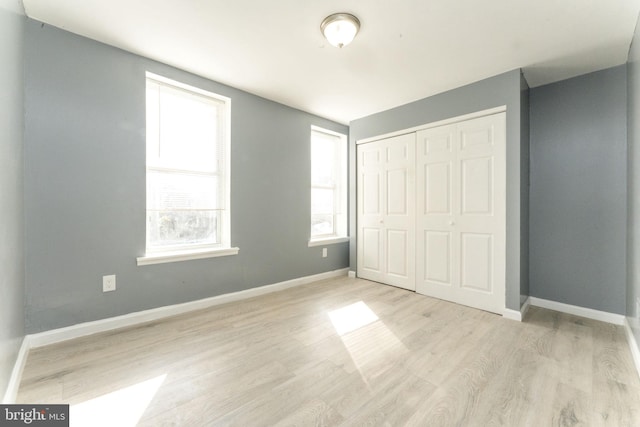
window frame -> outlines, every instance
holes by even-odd
[[[220,199],[224,207],[219,212],[219,219],[218,230],[220,238],[218,243],[201,243],[178,245],[167,248],[154,248],[150,250],[148,243],[148,234],[147,223],[145,219],[145,255],[137,258],[137,265],[143,265],[234,255],[239,252],[239,248],[231,246],[231,235],[230,176],[231,106],[231,98],[227,97],[146,71],[145,76],[145,99],[147,92],[147,82],[150,81],[192,94],[205,97],[222,104],[220,109],[222,117],[217,120],[220,127],[220,146],[215,150],[223,156],[218,160],[222,170],[207,175],[222,177],[223,184],[218,187],[224,193]],[[174,172],[198,174],[198,170],[178,169],[154,165],[150,166],[145,155],[145,182],[147,182],[149,171],[164,172]],[[148,207],[145,195],[145,217],[148,213]],[[148,147],[148,142],[145,136],[145,154]],[[145,112],[148,107],[145,102]],[[145,194],[147,188],[145,183]]]
[[[349,241],[348,232],[348,139],[347,135],[318,126],[312,125],[310,131],[310,194],[309,237],[308,246],[311,247],[344,242]],[[337,167],[335,173],[338,175],[334,186],[318,185],[314,185],[313,178],[313,152],[312,148],[314,135],[316,132],[338,138],[338,148],[335,161]],[[317,235],[315,236],[311,235],[311,230],[313,219],[313,197],[312,193],[314,188],[333,189],[334,193],[334,208],[332,213],[334,225],[334,232],[330,234]]]

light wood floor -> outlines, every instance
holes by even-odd
[[[27,403],[71,403],[73,426],[82,418],[73,418],[83,408],[96,415],[95,405],[102,400],[105,407],[89,425],[109,424],[105,414],[119,414],[127,404],[134,407],[131,423],[146,426],[178,425],[183,426],[226,425],[249,426],[367,425],[374,426],[640,426],[640,387],[622,327],[533,307],[522,323],[385,285],[342,277],[129,328],[35,349],[29,354],[17,401]],[[347,306],[359,312],[346,315],[348,321],[377,315],[378,319],[350,332],[337,333],[328,313]]]

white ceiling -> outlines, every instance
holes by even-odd
[[[537,86],[593,71],[625,63],[640,8],[639,0],[268,0],[23,0],[28,17],[177,67],[293,107],[344,123],[371,114],[521,67],[531,87]],[[352,44],[342,49],[334,48],[325,41],[318,28],[323,18],[334,12],[352,12],[362,23],[361,30]]]

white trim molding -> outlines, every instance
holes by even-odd
[[[349,268],[332,271],[290,280],[278,283],[221,295],[184,303],[166,306],[90,322],[83,323],[71,326],[29,335],[30,348],[39,347],[89,335],[147,322],[227,303],[250,298],[295,287],[326,279],[347,275]]]
[[[530,299],[528,296],[521,306],[519,311],[505,308],[503,312],[503,316],[504,318],[521,322],[524,318],[530,306]]]
[[[29,349],[31,348],[29,336],[25,336],[22,341],[21,347],[20,347],[5,394],[2,401],[3,404],[14,404],[16,399],[22,375],[26,362]]]
[[[624,322],[624,326],[627,337],[627,339],[635,366],[637,372],[640,378],[640,348],[638,347],[638,343],[636,339],[632,329],[629,323],[629,319],[625,316]]]
[[[308,247],[314,247],[332,244],[342,243],[347,242],[349,241],[349,237],[344,236],[346,237],[334,237],[319,239],[321,238],[315,239],[311,239],[308,243]]]
[[[209,258],[234,255],[238,254],[240,248],[234,247],[230,248],[210,249],[185,251],[183,252],[168,252],[142,256],[137,258],[137,265],[140,266],[156,264]]]
[[[356,277],[356,272],[352,270],[349,270],[348,273],[348,277],[351,278],[356,278],[357,276]]]
[[[522,316],[520,311],[506,308],[503,311],[503,312],[502,316],[506,319],[512,320],[520,322],[522,321]]]
[[[534,297],[529,297],[530,303],[531,305],[552,310],[596,320],[618,325],[623,325],[625,320],[625,316],[618,314],[582,307]]]

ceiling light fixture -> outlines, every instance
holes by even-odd
[[[341,48],[349,44],[354,39],[360,28],[360,21],[354,15],[346,13],[335,13],[325,18],[322,22],[320,27],[323,34],[331,45]]]

